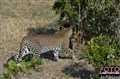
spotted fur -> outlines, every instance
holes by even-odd
[[[56,33],[49,35],[44,35],[40,34],[42,35],[28,36],[24,37],[22,41],[21,40],[20,50],[18,54],[17,56],[16,54],[16,59],[17,61],[20,57],[21,58],[30,53],[33,53],[39,55],[46,52],[53,51],[54,57],[54,59],[58,61],[60,60],[58,56],[60,51],[68,52],[69,55],[73,58],[75,58],[73,50],[72,51],[69,47],[69,40],[71,39],[69,39],[72,34],[72,29],[70,28],[65,28],[65,29],[61,31],[57,31]]]

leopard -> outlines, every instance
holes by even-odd
[[[67,57],[68,56],[75,60],[76,62],[76,58],[73,50],[70,48],[69,47],[70,38],[73,32],[72,33],[72,28],[65,28],[62,30],[58,31],[53,34],[46,35],[42,34],[38,35],[30,35],[23,38],[20,44],[20,49],[18,54],[16,55],[15,56],[15,60],[18,64],[20,62],[19,59],[22,58],[28,54],[32,54],[32,53],[39,56],[43,53],[45,53],[51,51],[52,51],[54,56],[54,60],[58,61],[62,61],[59,57],[59,52],[63,51],[63,52],[67,53]]]

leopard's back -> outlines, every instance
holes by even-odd
[[[43,53],[48,51],[56,49],[61,47],[62,40],[59,39],[61,38],[55,38],[54,36],[46,35],[37,35],[35,36],[28,36],[23,39],[21,43],[21,48],[25,46],[27,46],[29,50],[34,52],[34,50],[38,50],[40,52],[38,53]]]

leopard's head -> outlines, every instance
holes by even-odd
[[[28,46],[24,46],[20,52],[19,50],[19,54],[18,52],[14,57],[14,61],[17,63],[19,63],[22,59],[22,58],[28,54],[29,52],[28,48],[26,47]]]

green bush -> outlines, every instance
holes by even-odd
[[[17,65],[16,62],[15,62],[12,60],[9,61],[5,63],[5,72],[3,72],[3,76],[2,79],[8,79],[12,77],[15,77],[17,79],[18,75],[19,77],[19,73],[25,74],[26,72],[27,74],[28,69],[34,69],[36,71],[41,71],[41,68],[37,66],[43,64],[42,60],[39,56],[33,55],[31,59],[29,60],[31,61],[25,62],[25,60],[22,60],[19,64],[21,65]]]
[[[62,26],[66,23],[70,23],[73,27],[74,34],[79,33],[77,32],[81,31],[85,33],[85,37],[88,41],[89,40],[94,36],[97,36],[101,34],[108,35],[111,37],[111,35],[114,35],[116,30],[118,26],[116,22],[116,18],[120,17],[118,16],[119,14],[119,10],[117,10],[118,4],[119,4],[119,0],[56,0],[53,6],[53,10],[55,10],[57,15],[58,13],[60,16],[59,22]]]
[[[26,68],[28,69],[32,68],[33,69],[36,71],[41,71],[41,67],[40,69],[37,65],[39,65],[43,64],[42,59],[38,56],[34,55],[31,59],[30,61],[25,63]]]
[[[20,73],[18,72],[25,73],[25,69],[22,67],[17,65],[14,61],[11,60],[5,64],[6,66],[5,67],[6,69],[4,73],[3,74],[3,78],[1,79],[8,79],[12,76],[17,77],[18,75],[16,74]]]
[[[88,59],[91,64],[96,68],[96,72],[98,73],[98,70],[100,66],[113,66],[118,65],[119,62],[120,64],[120,58],[119,60],[120,56],[119,58],[118,53],[120,53],[120,51],[114,41],[109,38],[105,36],[99,35],[101,36],[95,37],[93,37],[89,42],[88,40],[87,44],[84,49],[84,53],[85,55]]]

